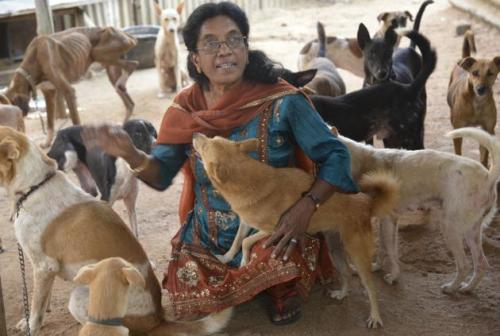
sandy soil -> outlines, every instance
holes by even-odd
[[[440,285],[452,278],[455,268],[451,256],[436,225],[409,225],[400,234],[400,248],[402,272],[401,282],[394,286],[387,286],[378,274],[376,277],[384,329],[368,332],[374,335],[500,335],[500,251],[484,246],[491,267],[474,294],[449,296],[441,293]],[[415,14],[420,1],[357,0],[350,3],[341,2],[332,6],[331,2],[299,1],[293,8],[269,10],[251,15],[251,46],[265,51],[291,69],[295,69],[298,51],[304,43],[315,36],[315,21],[320,20],[325,24],[328,35],[355,36],[358,24],[362,20],[373,33],[377,26],[376,15],[384,10],[407,9]],[[456,23],[470,20],[476,33],[477,45],[481,53],[490,57],[500,54],[498,42],[500,32],[450,7],[446,1],[438,1],[427,8],[421,29],[431,40],[438,52],[438,66],[427,85],[428,105],[426,124],[426,147],[451,152],[451,141],[442,135],[451,128],[446,100],[446,93],[450,70],[460,55],[462,39],[454,35]],[[368,314],[368,303],[358,280],[354,277],[352,294],[340,303],[324,297],[322,288],[317,287],[305,305],[303,317],[297,324],[284,327],[274,327],[268,320],[264,299],[259,298],[237,308],[234,317],[226,331],[230,335],[252,332],[268,335],[366,335],[365,320]],[[140,239],[151,259],[157,266],[157,275],[161,279],[170,251],[169,240],[179,227],[177,209],[182,177],[177,177],[172,187],[160,194],[142,185],[137,206],[138,211]],[[0,255],[0,269],[9,335],[22,335],[13,328],[22,315],[20,275],[16,244],[12,226],[9,222],[9,206],[4,192],[0,190],[0,232],[6,252]],[[99,74],[76,85],[82,121],[86,123],[103,122],[120,122],[124,113],[123,106],[104,75]],[[172,96],[161,100],[156,98],[157,89],[156,74],[153,68],[135,72],[127,85],[136,104],[135,116],[148,119],[158,126]],[[57,280],[53,291],[52,312],[47,314],[41,335],[75,335],[79,327],[67,310],[67,299],[73,284]],[[28,135],[39,142],[43,140],[39,119],[28,119],[27,124]],[[341,71],[349,91],[360,88],[362,79]],[[478,151],[475,144],[466,144],[466,155],[478,159]],[[418,224],[426,221],[417,214],[406,218],[407,224]],[[489,234],[500,238],[500,226],[496,220]],[[127,215],[122,204],[115,204],[115,210],[126,219]],[[500,101],[500,86],[498,82],[494,89],[498,108]],[[31,289],[31,267],[28,267],[28,282]],[[58,121],[58,127],[68,125],[68,121]]]

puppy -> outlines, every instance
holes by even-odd
[[[160,90],[158,94],[159,98],[164,97],[169,88],[173,92],[177,92],[182,89],[183,83],[187,82],[187,74],[181,70],[180,61],[180,45],[178,37],[178,29],[180,21],[180,15],[184,7],[184,1],[180,1],[176,9],[167,8],[163,10],[156,1],[154,4],[156,13],[162,23],[155,44],[155,63],[159,81]]]
[[[392,11],[388,12],[384,12],[380,13],[377,17],[377,21],[378,21],[380,25],[378,30],[375,34],[374,37],[383,37],[388,29],[391,28],[394,30],[406,28],[407,24],[407,20],[413,21],[413,15],[408,11]],[[399,45],[399,39],[397,44]]]
[[[122,257],[138,269],[146,281],[145,289],[135,286],[130,290],[124,324],[132,332],[153,334],[184,335],[190,333],[197,335],[216,331],[225,326],[230,316],[228,310],[212,315],[203,320],[180,324],[165,321],[161,301],[161,289],[144,250],[125,224],[109,205],[95,199],[71,183],[64,173],[58,171],[56,162],[46,156],[34,142],[28,139],[25,135],[7,127],[0,126],[0,186],[5,187],[14,209],[12,216],[17,240],[31,261],[34,275],[33,293],[29,324],[32,335],[37,335],[41,327],[52,287],[56,276],[71,281],[81,267],[109,257]],[[73,290],[70,298],[69,309],[74,318],[82,324],[88,321],[88,307],[89,296],[88,289],[80,286]],[[26,329],[26,322],[23,318],[17,325],[18,329]]]
[[[77,176],[83,189],[95,197],[98,189],[101,195],[101,199],[108,202],[112,206],[116,200],[122,199],[127,209],[130,225],[137,238],[138,231],[135,207],[138,191],[138,182],[126,163],[123,159],[111,156],[97,148],[87,149],[83,143],[80,133],[82,126],[72,126],[61,130],[57,133],[55,141],[47,155],[57,161],[59,169],[67,172],[73,170]],[[140,119],[133,119],[124,123],[123,128],[130,136],[135,146],[146,153],[150,153],[157,136],[154,126],[148,121]]]
[[[327,58],[325,57],[326,53],[326,37],[324,27],[319,21],[317,27],[318,38],[319,44],[319,48],[317,57],[312,59],[309,63],[304,65],[304,68],[298,68],[301,70],[317,69],[317,72],[315,76],[307,85],[308,88],[320,95],[333,96],[333,97],[345,94],[346,90],[344,82],[336,69],[335,65]]]
[[[89,288],[88,320],[80,330],[78,336],[96,336],[100,335],[113,336],[129,336],[129,330],[123,325],[123,321],[126,314],[129,292],[133,290],[132,287],[135,286],[145,289],[146,285],[146,281],[138,269],[122,258],[114,257],[102,260],[98,263],[87,265],[81,268],[73,280],[77,284],[90,287]]]
[[[259,144],[257,139],[235,142],[219,137],[210,139],[201,134],[195,134],[192,145],[201,158],[206,172],[215,187],[228,202],[241,219],[239,229],[232,246],[228,252],[219,259],[224,262],[231,260],[241,247],[243,252],[242,261],[243,266],[249,262],[250,250],[253,244],[271,233],[283,213],[297,201],[312,185],[314,177],[297,168],[275,168],[260,162],[248,156],[249,152],[257,151]],[[371,308],[367,326],[374,328],[382,325],[377,302],[375,289],[372,281],[370,259],[373,252],[373,237],[369,217],[388,214],[397,202],[398,192],[398,183],[392,175],[379,173],[366,177],[360,184],[365,193],[351,195],[336,193],[317,210],[312,217],[307,233],[313,234],[321,231],[338,230],[348,253],[358,270],[364,286],[368,293]],[[260,231],[245,239],[251,227]],[[342,292],[346,295],[348,286],[344,281]],[[346,280],[347,274],[341,277]],[[339,265],[339,269],[347,268]]]
[[[482,226],[489,224],[495,214],[497,197],[496,184],[500,177],[500,142],[486,132],[472,128],[462,128],[448,133],[452,138],[467,137],[474,139],[492,153],[493,165],[488,172],[480,163],[471,159],[429,149],[413,151],[393,149],[378,149],[356,142],[344,137],[338,137],[349,149],[352,159],[352,174],[355,179],[360,179],[365,173],[378,169],[387,169],[399,178],[401,185],[399,202],[393,215],[382,218],[380,222],[380,254],[386,253],[390,262],[390,272],[384,278],[389,283],[396,281],[400,273],[397,250],[397,216],[409,210],[430,209],[430,220],[439,223],[446,243],[455,260],[457,271],[455,278],[441,287],[444,293],[471,292],[478,284],[488,266],[482,247]],[[467,277],[466,256],[463,244],[464,240],[472,255],[474,271],[468,283],[462,283]]]
[[[500,72],[500,56],[489,59],[471,57],[471,55],[476,53],[474,34],[469,29],[464,36],[462,51],[462,58],[454,68],[451,74],[448,90],[447,100],[450,110],[451,122],[454,128],[459,128],[467,126],[478,126],[489,133],[494,134],[497,118],[497,112],[492,89],[499,72]],[[482,145],[480,148],[480,161],[486,168],[488,163],[488,152]],[[456,154],[461,155],[462,138],[454,138],[454,149]]]

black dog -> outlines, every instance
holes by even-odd
[[[325,121],[336,127],[342,135],[357,141],[367,141],[377,134],[383,134],[385,147],[396,148],[403,148],[411,150],[424,148],[423,137],[423,116],[416,112],[415,106],[420,105],[420,96],[427,80],[435,68],[437,57],[428,40],[420,33],[412,31],[406,34],[418,47],[422,54],[423,63],[421,70],[413,81],[409,84],[405,84],[394,81],[390,81],[372,86],[337,97],[331,97],[314,95],[310,97],[316,109]],[[281,77],[297,87],[304,86],[314,73],[309,72],[294,73],[284,70]]]
[[[137,222],[135,210],[135,204],[138,192],[137,180],[127,166],[125,162],[107,154],[98,148],[87,150],[80,135],[83,126],[76,125],[58,131],[54,142],[47,156],[56,160],[60,170],[68,171],[73,170],[78,178],[82,189],[96,197],[98,188],[101,195],[101,199],[108,202],[112,205],[117,199],[123,199],[129,215],[130,225],[137,237]],[[140,119],[133,119],[124,123],[123,128],[129,135],[137,148],[147,153],[151,152],[157,133],[154,127],[150,122]]]

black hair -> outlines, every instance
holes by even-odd
[[[184,42],[189,52],[187,59],[187,67],[189,75],[192,79],[206,89],[208,88],[209,80],[203,73],[198,73],[192,59],[192,53],[197,52],[197,44],[200,33],[201,27],[206,20],[219,16],[226,16],[232,20],[238,27],[243,36],[246,36],[245,43],[248,48],[249,22],[245,13],[238,5],[225,1],[218,3],[206,3],[196,8],[188,18],[183,30],[183,36]],[[276,83],[283,67],[281,64],[273,61],[263,52],[259,50],[249,50],[248,55],[248,63],[243,74],[243,78],[247,80],[263,83]]]

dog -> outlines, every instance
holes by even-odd
[[[346,70],[360,77],[364,77],[364,64],[363,53],[359,46],[356,38],[327,37],[326,52],[326,57],[330,59],[338,68]],[[406,19],[409,13],[403,12],[384,12],[379,14],[377,18],[381,23],[380,27],[375,36],[383,36],[386,30],[390,27],[394,29],[401,28],[404,23],[406,26]],[[304,68],[304,64],[308,63],[317,55],[319,47],[317,39],[306,43],[299,53],[298,65],[298,69]],[[414,24],[414,30],[418,31],[421,19],[426,6],[434,1],[428,0],[421,5],[416,16]],[[396,40],[399,42],[399,38]]]
[[[259,144],[258,139],[251,139],[239,142],[234,142],[221,137],[209,138],[202,134],[195,134],[193,138],[193,147],[201,159],[207,175],[217,190],[231,206],[241,219],[238,232],[229,251],[223,256],[217,256],[223,263],[232,260],[237,252],[242,248],[242,267],[249,263],[250,251],[253,244],[272,233],[282,214],[298,200],[303,192],[307,192],[315,180],[312,176],[297,168],[275,168],[253,159],[248,153],[257,151]],[[370,221],[370,217],[389,213],[397,202],[398,192],[398,182],[394,177],[383,172],[365,177],[361,184],[361,189],[365,192],[352,195],[337,193],[318,208],[312,217],[307,232],[311,234],[324,231],[338,230],[348,253],[358,270],[363,284],[368,293],[370,304],[369,328],[376,328],[382,325],[377,302],[375,289],[371,277],[371,264],[370,259],[373,253],[373,237]],[[251,228],[260,230],[256,233],[246,238]],[[342,293],[347,294],[347,283],[343,282]],[[344,274],[341,278],[347,280],[348,276]],[[347,268],[339,265],[339,269]]]
[[[488,225],[495,215],[497,195],[496,184],[500,177],[500,142],[484,131],[473,128],[461,128],[448,133],[451,138],[465,137],[474,139],[492,153],[493,165],[488,172],[480,163],[468,158],[429,149],[410,151],[395,149],[378,149],[354,141],[342,136],[338,137],[348,148],[351,154],[351,166],[353,178],[359,179],[367,172],[383,168],[388,170],[398,177],[401,184],[399,202],[393,215],[380,218],[380,255],[386,254],[390,263],[390,271],[383,278],[389,283],[397,282],[400,272],[398,262],[397,217],[408,210],[423,209],[430,209],[430,220],[440,224],[444,239],[455,260],[457,271],[454,279],[441,286],[443,293],[453,293],[457,291],[465,293],[470,292],[477,286],[489,265],[482,249],[482,227]],[[464,240],[471,253],[473,262],[473,275],[467,283],[462,283],[467,276],[466,257],[463,244]]]
[[[410,149],[411,150],[424,148],[424,116],[414,112],[420,108],[421,94],[427,80],[434,70],[437,60],[436,53],[426,38],[418,32],[405,33],[417,46],[421,50],[423,62],[420,72],[410,84],[405,84],[392,81],[369,87],[337,97],[332,97],[313,95],[310,98],[316,110],[326,122],[338,128],[342,135],[357,141],[368,141],[375,135],[383,139],[385,147]],[[281,76],[293,85],[299,87],[304,86],[311,77],[312,73],[308,72],[295,73],[285,69],[282,72]]]
[[[309,63],[304,65],[304,68],[298,68],[301,70],[317,69],[317,72],[312,80],[307,85],[308,88],[320,95],[333,96],[333,97],[345,94],[346,91],[345,84],[332,61],[325,57],[326,53],[326,36],[323,24],[319,21],[317,24],[317,29],[319,45],[318,53],[317,57],[313,58]]]
[[[12,217],[17,240],[31,261],[34,275],[33,293],[29,324],[32,336],[38,334],[41,327],[52,287],[56,276],[71,281],[81,267],[111,257],[121,257],[132,264],[139,270],[146,281],[145,290],[134,286],[130,292],[124,324],[131,332],[146,333],[153,335],[168,335],[205,334],[216,331],[224,327],[230,318],[230,310],[210,315],[204,319],[181,324],[165,321],[161,302],[161,291],[160,286],[145,252],[131,231],[109,205],[94,198],[73,184],[64,173],[58,171],[56,162],[48,157],[37,145],[23,134],[7,127],[0,126],[0,186],[5,187],[13,208]],[[88,320],[88,307],[89,294],[87,288],[80,286],[72,291],[69,304],[69,309],[74,318],[84,325]],[[17,325],[17,329],[26,329],[26,322],[23,318]]]
[[[489,133],[494,134],[497,118],[497,112],[492,89],[500,70],[500,56],[489,59],[471,57],[471,55],[476,53],[475,41],[473,32],[469,30],[465,33],[462,48],[462,58],[453,69],[451,75],[448,88],[447,101],[450,108],[451,121],[453,128],[459,128],[467,126],[478,126]],[[480,147],[480,161],[486,168],[488,163],[488,153],[484,147]],[[454,138],[454,150],[457,155],[461,155],[462,138]]]
[[[129,223],[134,234],[138,238],[138,230],[135,206],[138,193],[138,181],[123,159],[110,156],[98,148],[86,149],[80,134],[82,126],[77,125],[60,130],[57,134],[53,144],[47,155],[56,161],[59,169],[67,172],[73,170],[78,178],[82,189],[96,197],[98,188],[101,195],[101,199],[107,202],[112,206],[118,199],[123,199],[129,215]],[[131,119],[124,123],[123,128],[128,134],[136,147],[146,153],[150,153],[157,137],[157,132],[151,123],[142,119]]]
[[[127,91],[125,85],[128,78],[138,65],[137,61],[126,60],[122,59],[123,55],[137,45],[137,39],[113,27],[94,27],[90,28],[82,27],[77,27],[53,34],[37,36],[31,41],[26,50],[22,63],[13,76],[5,95],[11,100],[13,104],[19,106],[26,116],[29,111],[30,94],[36,96],[36,91],[39,84],[46,101],[48,130],[46,139],[41,147],[49,147],[54,137],[54,123],[57,97],[58,93],[63,96],[69,110],[70,116],[73,124],[80,124],[80,118],[78,113],[75,90],[71,85],[83,77],[92,63],[97,62],[102,64],[106,70],[108,78],[125,105],[126,109],[125,121],[129,119],[133,111],[134,103]]]
[[[155,44],[155,63],[159,81],[160,90],[157,96],[160,98],[165,97],[168,88],[173,92],[179,92],[187,81],[187,73],[181,69],[180,62],[180,45],[178,35],[178,30],[180,19],[180,15],[184,7],[184,1],[180,1],[175,10],[170,8],[162,9],[157,2],[154,3],[156,13],[161,21],[161,26]]]
[[[83,266],[72,281],[80,285],[89,287],[88,321],[83,326],[80,330],[78,336],[94,336],[98,335],[115,336],[129,336],[129,330],[124,326],[123,321],[126,314],[129,292],[131,292],[135,286],[144,289],[146,288],[146,281],[138,269],[124,259],[117,257],[113,257],[102,260],[97,263]]]

